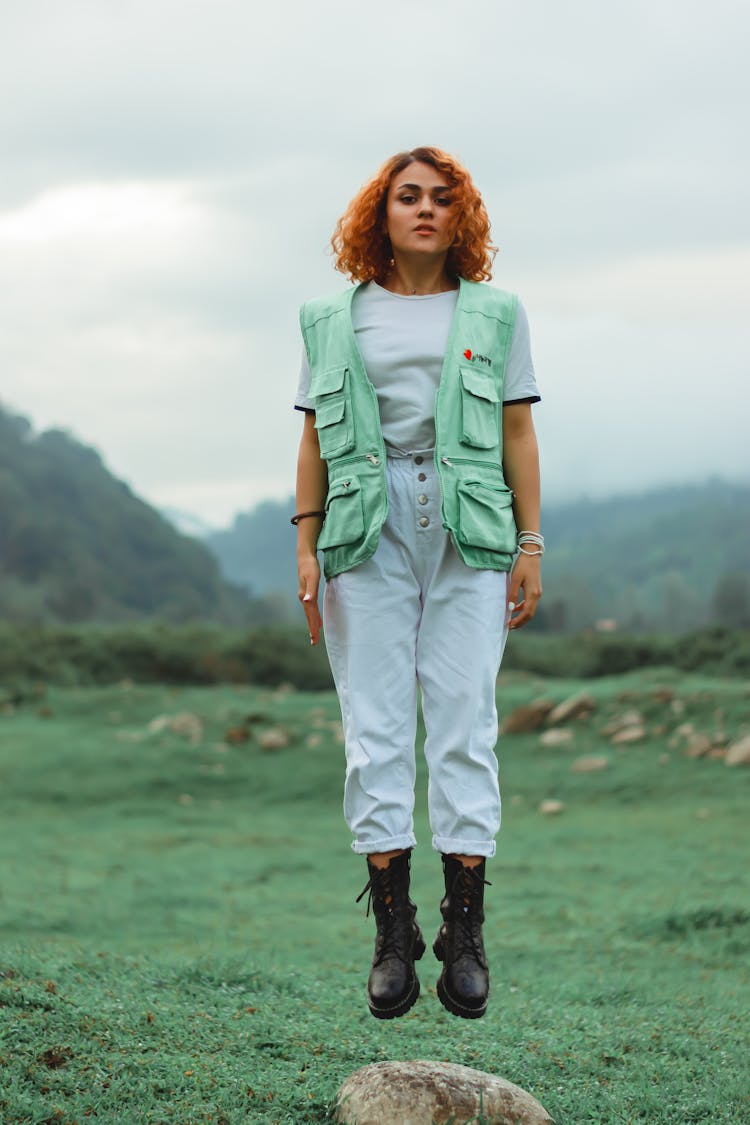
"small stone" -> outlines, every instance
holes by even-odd
[[[674,689],[667,687],[656,687],[651,694],[655,702],[666,705],[667,704],[672,704],[675,700],[675,694]]]
[[[667,753],[662,753],[657,760],[659,765],[665,765],[669,764],[670,760],[670,755]]]
[[[193,797],[188,794],[181,794],[178,798],[178,803],[184,806],[190,806],[193,802]]]
[[[695,733],[695,727],[693,723],[686,722],[677,727],[674,733],[680,737],[687,738]]]
[[[563,812],[566,807],[562,801],[555,799],[545,799],[540,803],[538,811],[543,815],[557,815]]]
[[[316,749],[321,743],[321,735],[314,733],[310,733],[305,740],[305,746],[309,749]]]
[[[614,719],[602,729],[602,734],[607,737],[611,737],[624,729],[634,726],[643,725],[644,721],[641,713],[634,709],[628,709],[619,716]]]
[[[336,1100],[336,1121],[343,1125],[460,1125],[479,1120],[480,1111],[485,1125],[555,1125],[554,1120],[537,1100],[520,1087],[500,1077],[457,1064],[418,1060],[401,1062],[393,1061],[370,1064],[351,1074],[339,1089]]]
[[[676,716],[680,716],[684,714],[685,710],[685,705],[684,701],[678,698],[672,700],[670,705],[672,713]]]
[[[546,721],[548,726],[555,726],[574,719],[586,717],[596,709],[596,702],[592,696],[587,693],[581,693],[562,702],[552,709],[547,716]]]
[[[511,796],[510,801],[511,806],[515,807],[519,807],[523,804],[524,800],[523,796],[519,794],[515,794]]]
[[[710,751],[712,747],[712,741],[707,735],[696,732],[689,737],[685,751],[688,756],[692,758],[698,758],[706,756]]]
[[[228,729],[225,733],[224,737],[227,743],[237,745],[247,742],[250,737],[250,732],[246,726],[235,726]]]
[[[287,731],[280,727],[275,727],[259,731],[257,735],[257,741],[260,747],[265,751],[271,752],[280,750],[285,748],[289,745],[290,739]]]
[[[544,731],[540,736],[540,743],[545,746],[550,746],[552,747],[565,744],[572,741],[573,737],[573,733],[570,729],[564,728],[555,728]]]
[[[698,809],[697,808],[695,815],[696,819],[703,820],[707,820],[711,815],[711,809],[703,807]]]
[[[641,724],[625,727],[611,737],[611,742],[616,745],[628,744],[643,740],[647,735],[647,730],[645,726]]]
[[[609,766],[609,760],[606,756],[592,755],[577,758],[572,765],[573,772],[582,773],[601,771]]]
[[[541,699],[526,705],[520,706],[511,711],[509,715],[501,721],[501,729],[503,734],[512,734],[529,733],[539,729],[554,706],[552,701]]]
[[[726,766],[750,765],[750,735],[748,735],[729,746],[726,752],[725,759]]]

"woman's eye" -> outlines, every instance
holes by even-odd
[[[399,197],[400,201],[407,204],[414,202],[416,197],[410,194],[406,194]]]
[[[451,205],[452,201],[449,197],[439,197],[435,199],[435,203],[439,206],[447,207]]]

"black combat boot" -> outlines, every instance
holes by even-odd
[[[445,1008],[453,1014],[465,1018],[480,1018],[485,1014],[489,992],[489,974],[482,936],[484,885],[491,885],[484,880],[485,860],[474,867],[465,867],[459,860],[447,855],[442,856],[446,892],[440,907],[444,921],[439,931],[433,947],[436,957],[444,963],[437,987],[438,997]]]
[[[413,963],[424,955],[425,945],[421,931],[415,920],[416,907],[409,897],[410,854],[408,850],[390,860],[388,868],[377,868],[368,861],[369,880],[356,902],[369,891],[368,908],[372,905],[377,927],[375,950],[367,987],[368,1004],[373,1017],[387,1019],[404,1015],[413,1005],[419,996],[420,987]]]

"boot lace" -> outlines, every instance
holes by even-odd
[[[411,931],[411,920],[401,917],[401,912],[396,912],[393,908],[393,896],[389,868],[382,868],[374,871],[356,900],[357,904],[368,893],[366,917],[369,917],[371,903],[378,923],[376,943],[376,963],[383,961],[386,957],[393,956],[407,964],[408,960],[407,952]]]
[[[452,916],[455,926],[453,935],[454,941],[454,953],[457,960],[465,955],[483,964],[484,959],[481,926],[481,918],[479,893],[482,886],[492,886],[491,882],[478,875],[475,868],[465,867],[458,873],[452,889],[454,900]]]

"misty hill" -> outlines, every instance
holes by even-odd
[[[12,621],[123,621],[155,617],[176,621],[203,619],[239,624],[252,620],[252,606],[245,592],[228,587],[214,558],[203,544],[178,533],[167,521],[108,472],[97,453],[58,429],[35,434],[28,420],[0,411],[0,618]]]
[[[580,500],[564,506],[546,506],[542,519],[547,548],[544,560],[544,597],[535,628],[572,631],[597,625],[617,629],[683,631],[714,622],[731,626],[750,627],[750,486],[713,480],[703,484],[665,488],[603,500]],[[294,531],[288,520],[294,511],[293,500],[266,501],[236,518],[232,528],[210,535],[206,541],[217,557],[227,578],[261,593],[279,593],[294,601],[297,587]]]

